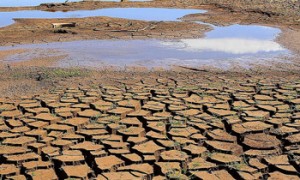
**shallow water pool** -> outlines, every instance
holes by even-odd
[[[117,66],[123,67],[126,66],[143,66],[151,68],[154,67],[162,67],[167,68],[174,65],[189,66],[193,67],[204,66],[212,66],[225,69],[229,68],[233,65],[239,65],[245,68],[251,67],[251,64],[264,64],[270,61],[280,61],[282,57],[290,56],[290,52],[274,41],[280,30],[273,28],[268,28],[261,26],[250,26],[235,25],[226,27],[219,27],[207,33],[206,38],[196,39],[184,39],[175,41],[173,40],[166,41],[162,40],[95,40],[68,42],[58,42],[45,44],[25,45],[16,46],[15,48],[39,49],[40,51],[27,52],[26,55],[22,54],[12,56],[6,61],[17,61],[25,57],[28,59],[39,56],[39,52],[42,54],[51,49],[56,49],[62,54],[67,54],[66,58],[56,65],[63,67],[77,66],[86,67]],[[254,31],[248,36],[249,28]],[[0,49],[11,49],[11,47],[1,47]],[[234,33],[238,29],[239,33]],[[261,36],[262,33],[266,35]]]
[[[4,12],[0,12],[0,27],[4,27],[14,23],[14,18],[79,18],[99,16],[107,16],[117,18],[122,18],[139,20],[152,21],[176,21],[180,18],[186,15],[191,14],[202,13],[207,12],[203,10],[191,9],[179,9],[157,8],[104,8],[106,9],[88,10],[84,10],[63,12],[59,11],[55,12],[41,11],[36,10],[24,11]]]
[[[29,59],[47,54],[47,50],[54,49],[59,51],[57,55],[64,54],[68,56],[56,65],[66,67],[73,66],[100,67],[104,65],[110,66],[110,65],[123,67],[126,66],[135,66],[137,65],[149,67],[163,67],[167,68],[173,65],[192,66],[192,67],[203,66],[213,66],[225,69],[230,67],[234,64],[247,68],[254,64],[265,64],[270,61],[281,61],[282,57],[291,56],[290,52],[275,41],[276,37],[281,33],[280,29],[256,25],[234,25],[221,27],[211,25],[214,29],[206,33],[204,38],[196,39],[164,40],[95,40],[68,42],[58,42],[45,44],[23,45],[12,47],[0,47],[0,50],[11,49],[28,49],[28,52],[8,57],[5,61],[20,61]],[[190,14],[207,12],[203,10],[187,9],[144,8],[110,8],[86,11],[55,12],[35,11],[22,11],[1,13],[7,20],[0,20],[0,26],[7,25],[13,23],[12,18],[22,17],[25,18],[60,18],[100,16],[108,16],[112,17],[153,21],[176,21],[181,17]]]

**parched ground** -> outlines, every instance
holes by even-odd
[[[101,70],[50,68],[63,56],[46,56],[27,61],[8,64],[1,62],[0,67],[0,177],[4,179],[64,179],[71,178],[120,179],[282,179],[299,179],[300,165],[300,77],[296,64],[277,64],[245,70],[235,67],[228,71],[179,67],[174,67],[170,70],[160,69],[149,70],[143,68],[131,67],[121,70],[106,68]],[[298,37],[298,24],[276,22],[277,17],[269,14],[232,11],[217,8],[204,15],[187,16],[184,22],[146,22],[103,17],[99,18],[69,19],[80,23],[74,28],[63,28],[61,33],[54,33],[50,23],[66,20],[38,20],[20,19],[13,25],[0,29],[1,45],[11,45],[23,43],[34,43],[85,39],[136,38],[167,38],[198,37],[208,30],[207,26],[194,24],[188,21],[198,19],[214,24],[225,25],[236,23],[266,24],[272,26],[280,26],[285,32],[278,40],[296,52],[299,47],[294,37]],[[105,7],[131,7],[134,3],[108,3],[90,2],[88,3],[76,3],[24,8],[19,9],[69,10]],[[193,0],[185,1],[169,1],[137,3],[141,7],[196,7]],[[0,51],[0,60],[10,55],[24,52],[24,48],[16,50]],[[10,11],[16,9],[0,9]]]
[[[52,70],[52,74],[31,74],[32,80],[40,83],[55,75],[66,76],[63,81],[57,82],[52,88],[34,95],[0,99],[0,160],[0,176],[6,178],[27,178],[38,179],[47,177],[47,179],[68,178],[127,179],[145,178],[156,179],[212,179],[220,177],[230,179],[299,179],[300,155],[299,149],[300,113],[300,81],[298,73],[288,73],[264,74],[187,71],[148,71],[104,71],[85,80],[82,74],[63,70]]]

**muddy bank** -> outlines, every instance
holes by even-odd
[[[202,5],[196,0],[181,1],[175,0],[153,0],[155,1],[139,2],[112,2],[90,1],[77,2],[57,3],[45,3],[38,6],[26,7],[0,7],[0,11],[3,12],[10,11],[31,10],[35,10],[56,11],[63,11],[84,10],[90,10],[104,8],[111,8],[115,7],[116,8],[137,7],[146,7],[167,8],[190,8],[203,7],[206,5]]]
[[[67,41],[101,39],[133,39],[160,38],[164,39],[195,38],[202,37],[205,32],[209,31],[211,27],[190,22],[151,22],[123,19],[104,17],[92,17],[90,18],[80,18],[76,19],[72,18],[68,19],[16,19],[16,23],[10,26],[0,29],[1,35],[1,40],[0,45],[7,45],[31,43],[41,43]],[[53,28],[51,23],[60,23],[71,22],[76,22],[76,26],[68,28]],[[18,31],[18,33],[14,32]]]
[[[215,5],[215,6],[227,9],[232,12],[239,12],[256,13],[268,16],[269,17],[281,17],[282,21],[287,21],[293,23],[299,24],[300,22],[299,15],[300,17],[300,1],[294,0],[253,0],[249,1],[239,0],[202,0],[201,2],[205,4]]]
[[[288,28],[284,28],[282,33],[281,34],[277,39],[277,41],[281,43],[283,46],[287,47],[293,51],[294,52],[298,54],[300,54],[300,42],[298,40],[300,37],[300,30],[298,29]]]
[[[16,49],[18,50],[8,50],[0,51],[0,61],[2,64],[2,60],[6,58],[7,56],[14,55],[20,53],[22,53],[26,50],[20,49]]]
[[[0,93],[2,97],[8,96],[11,97],[25,95],[30,95],[39,94],[42,89],[46,91],[60,85],[67,87],[76,86],[80,84],[110,83],[113,84],[118,82],[118,79],[130,76],[134,79],[139,78],[143,79],[151,76],[160,77],[168,77],[179,81],[191,76],[198,80],[208,77],[217,77],[217,76],[234,80],[240,80],[245,78],[249,79],[249,82],[261,79],[295,79],[299,78],[299,69],[294,70],[290,67],[283,65],[277,65],[277,69],[275,65],[268,67],[258,67],[246,70],[238,67],[234,67],[230,70],[226,71],[220,69],[209,67],[197,67],[193,68],[178,66],[174,66],[169,70],[157,68],[149,69],[142,67],[134,67],[134,66],[123,69],[116,67],[104,67],[97,69],[71,68],[63,68],[49,67],[63,57],[57,56],[55,57],[42,57],[25,62],[19,63],[13,63],[8,66],[0,66],[0,81],[2,85],[0,88]],[[27,89],[21,89],[24,85]]]

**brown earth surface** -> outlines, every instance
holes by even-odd
[[[152,22],[105,17],[89,17],[91,18],[67,19],[16,19],[16,23],[7,27],[0,28],[1,36],[3,36],[2,40],[0,44],[6,46],[19,44],[40,43],[57,42],[81,40],[110,39],[134,39],[157,38],[171,39],[188,38],[197,38],[202,37],[205,32],[211,29],[209,26],[188,22]],[[76,27],[55,29],[52,27],[52,23],[59,23],[61,22],[75,22],[77,23]],[[62,33],[57,33],[58,29],[64,32]],[[18,31],[18,33],[14,32]]]
[[[0,105],[5,108],[0,110],[1,169],[0,174],[5,178],[17,176],[33,177],[43,172],[44,166],[42,162],[50,168],[48,173],[49,177],[72,178],[99,178],[124,176],[125,171],[130,178],[150,177],[188,178],[199,177],[210,171],[209,177],[218,177],[220,172],[225,173],[230,179],[253,178],[267,178],[279,173],[281,177],[299,179],[299,167],[296,162],[300,157],[297,151],[299,147],[297,138],[299,134],[299,104],[300,81],[298,73],[278,72],[271,72],[260,74],[229,72],[200,72],[182,69],[181,71],[118,71],[109,69],[84,76],[65,77],[63,81],[56,77],[50,80],[45,74],[41,74],[42,78],[38,80],[31,76],[33,81],[46,89],[30,95],[30,91],[24,92],[25,96],[4,97],[0,99]],[[29,161],[37,165],[33,171],[20,171],[28,167]],[[185,109],[168,109],[172,105],[181,104]],[[135,107],[148,113],[135,114]],[[31,124],[41,122],[44,126],[35,126]],[[271,112],[268,108],[260,108],[266,106],[275,107]],[[66,74],[71,70],[58,69]],[[279,124],[282,116],[288,118]],[[173,166],[168,163],[178,163],[179,167]],[[40,108],[47,109],[42,111],[33,111]],[[268,114],[268,116],[259,116],[259,113]],[[248,109],[238,108],[239,104]],[[58,82],[54,85],[50,85],[54,80]],[[101,103],[107,108],[101,109]],[[65,116],[62,112],[70,114]],[[44,131],[39,134],[37,130]],[[179,91],[182,95],[178,97]],[[17,148],[12,151],[13,146]]]
[[[300,159],[299,145],[300,123],[300,85],[299,72],[294,65],[277,64],[270,68],[260,67],[247,70],[233,67],[229,72],[211,68],[205,69],[174,67],[169,70],[131,67],[123,70],[106,67],[100,70],[91,70],[80,68],[50,68],[64,56],[50,57],[46,56],[24,62],[2,63],[0,73],[0,177],[6,179],[42,179],[92,178],[103,179],[195,179],[199,178],[206,179],[225,177],[229,179],[300,179],[299,169]],[[264,14],[266,6],[250,11],[244,8],[233,10],[236,4],[221,9],[214,6],[205,6],[196,5],[196,0],[186,1],[159,1],[143,3],[108,3],[94,2],[61,4],[49,8],[45,6],[22,8],[0,8],[0,11],[31,9],[56,10],[93,9],[108,7],[170,7],[211,9],[208,14],[187,16],[184,22],[161,22],[157,23],[102,17],[69,20],[80,22],[75,28],[66,28],[67,34],[54,33],[50,23],[63,20],[23,19],[8,27],[0,29],[1,35],[8,38],[0,45],[6,45],[87,39],[136,38],[168,38],[199,37],[209,30],[207,26],[185,21],[200,19],[206,22],[222,25],[237,23],[244,24],[263,24],[282,28],[284,33],[277,40],[296,52],[300,52],[299,44],[295,37],[299,36],[298,25],[292,15],[285,23],[282,19],[287,14],[278,15],[273,11]],[[12,51],[0,51],[0,58],[25,51],[21,49]],[[29,25],[33,28],[29,30],[24,28]]]

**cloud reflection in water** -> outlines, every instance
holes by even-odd
[[[162,42],[162,44],[168,47],[173,48],[177,48],[181,50],[190,51],[206,51],[221,52],[231,54],[253,54],[261,52],[272,52],[283,51],[284,49],[281,45],[273,41],[267,40],[248,39],[232,38],[213,38],[211,39],[185,39],[175,42],[176,41],[172,42],[171,41],[167,42]]]

